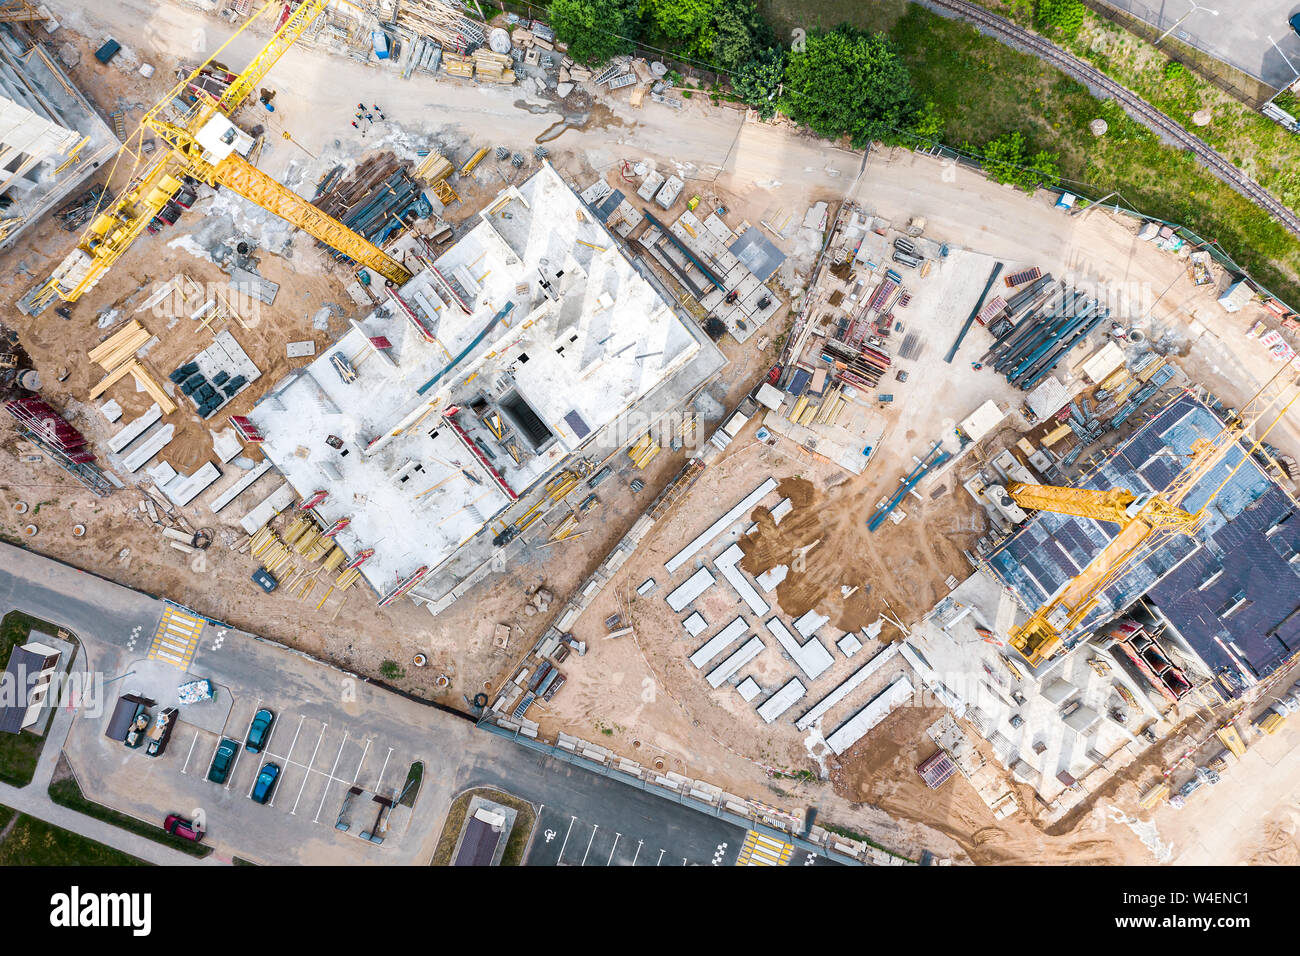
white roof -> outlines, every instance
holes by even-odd
[[[970,415],[960,423],[960,427],[972,441],[978,441],[991,432],[998,426],[1005,416],[1004,412],[1000,410],[996,402],[992,400],[987,400]]]
[[[1082,374],[1092,383],[1099,383],[1114,372],[1124,364],[1124,352],[1112,341],[1108,341],[1104,346],[1086,360],[1081,367]]]
[[[1030,392],[1026,399],[1026,403],[1037,418],[1041,421],[1049,417],[1066,405],[1069,400],[1069,392],[1064,384],[1053,376],[1048,376]]]

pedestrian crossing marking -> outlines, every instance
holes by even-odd
[[[736,866],[782,866],[787,865],[793,853],[793,845],[784,841],[749,830],[736,862]]]
[[[168,606],[164,611],[147,655],[147,659],[164,661],[183,670],[187,669],[197,649],[204,624],[203,619]]]

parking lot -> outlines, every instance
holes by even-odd
[[[116,809],[160,824],[167,813],[200,818],[220,857],[236,856],[256,862],[278,862],[400,865],[427,860],[440,818],[450,801],[450,767],[444,763],[468,742],[473,729],[467,722],[441,717],[436,750],[430,728],[434,721],[428,708],[380,690],[356,678],[235,631],[210,637],[211,625],[182,652],[157,653],[146,626],[102,648],[102,667],[125,678],[107,693],[107,713],[85,712],[74,721],[65,749],[85,795]],[[158,702],[152,713],[176,702],[176,686],[200,677],[212,681],[213,699],[179,705],[179,716],[165,752],[155,758],[104,736],[109,714],[120,693],[137,693]],[[264,707],[276,715],[259,754],[243,749],[255,714]],[[206,778],[223,737],[238,745],[225,781],[217,784]],[[261,769],[272,762],[281,769],[264,805],[250,799]],[[396,805],[414,761],[425,764],[414,807]],[[158,604],[160,634],[176,611]]]
[[[603,824],[597,820],[580,818],[561,809],[544,806],[538,820],[532,848],[525,863],[530,866],[649,866],[734,865],[745,834],[742,829],[722,824],[714,835],[666,833],[650,821],[642,828],[627,825],[629,821],[617,822],[611,818]]]
[[[274,763],[281,769],[266,806],[333,827],[345,795],[351,787],[391,797],[404,785],[411,762],[409,755],[397,755],[396,749],[355,727],[334,726],[292,711],[277,711],[271,702],[259,698],[237,701],[223,734],[216,734],[183,724],[173,736],[171,748],[182,754],[176,771],[241,798],[250,798],[261,767]],[[241,744],[225,784],[214,784],[205,779],[222,736]],[[256,711],[268,706],[276,715],[261,754],[248,753],[243,747]]]

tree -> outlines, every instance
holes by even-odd
[[[764,50],[775,45],[775,37],[766,21],[759,13],[752,0],[731,0],[718,6],[714,12],[710,29],[705,33],[710,43],[710,48],[704,53],[712,63],[726,71],[738,71]]]
[[[894,136],[909,125],[915,110],[909,72],[883,34],[870,35],[843,25],[830,32],[810,33],[803,50],[788,54],[780,109],[795,120],[808,126],[821,137],[834,138],[849,135],[854,148],[864,148],[872,141]]]
[[[1031,193],[1041,185],[1054,185],[1059,179],[1056,154],[1041,150],[1030,156],[1026,156],[1023,136],[1017,131],[999,137],[987,144],[984,150],[984,168],[991,178],[1000,183],[1010,184]]]
[[[1085,8],[1082,0],[1037,0],[1035,18],[1038,25],[1050,33],[1056,33],[1068,39],[1072,39],[1076,37],[1083,23],[1085,15]]]
[[[894,136],[885,136],[884,141],[891,145],[901,145],[910,148],[927,148],[942,142],[945,129],[944,121],[938,110],[937,104],[932,101],[927,101],[924,106],[915,111],[904,131]]]
[[[645,0],[642,5],[643,12],[648,13],[651,27],[666,39],[687,42],[692,45],[709,29],[715,11],[725,0]]]
[[[780,47],[771,47],[760,52],[741,67],[732,79],[732,87],[735,94],[758,111],[761,118],[769,119],[776,113],[778,105],[777,98],[785,71],[785,53]]]
[[[633,5],[623,0],[552,0],[550,22],[559,41],[568,44],[568,53],[574,60],[591,65],[600,65],[615,55],[631,51],[631,43],[622,37],[634,37],[638,26]]]

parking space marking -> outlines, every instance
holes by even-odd
[[[621,837],[621,833],[616,832],[615,840],[610,852],[609,857],[607,860],[607,866],[612,865],[612,860],[618,844],[618,842]]]
[[[163,661],[184,670],[188,669],[199,643],[204,625],[203,619],[169,606],[163,612],[147,655],[147,659]]]
[[[394,748],[389,747],[387,754],[374,789],[377,794],[380,791],[385,773]]]
[[[330,770],[329,779],[326,783],[322,793],[320,804],[313,822],[319,822],[319,817],[329,792],[329,787],[330,783],[337,779],[334,774],[348,739],[348,734],[346,729],[333,765]]]
[[[576,821],[576,816],[571,816],[571,821],[560,850],[559,858],[557,856],[557,862],[562,859],[565,848],[574,824]]]
[[[638,846],[630,865],[635,866],[641,848],[644,842],[638,839]]]
[[[593,825],[593,831],[587,848],[580,865],[585,866],[586,865],[587,855],[589,854],[592,843],[594,842],[595,836],[599,829],[599,825]]]
[[[224,787],[225,790],[229,791],[234,781],[236,769],[244,751],[242,745],[237,745],[235,754],[228,772],[226,781]]]
[[[283,758],[286,761],[290,761],[293,750],[296,745],[296,741],[305,722],[305,716],[300,716],[300,722],[295,731],[294,737],[292,741],[289,750]]]
[[[659,858],[657,860],[655,866],[659,866],[666,851],[661,849],[659,854]]]
[[[217,749],[220,745],[222,739],[221,735],[217,735],[216,743],[214,744],[214,748],[208,760],[209,768],[210,770],[212,762],[215,758],[217,751]]]
[[[305,765],[308,771],[301,786],[290,814],[295,816],[298,803],[314,768],[314,760],[319,750],[320,744],[324,737],[329,724],[323,724],[321,731],[309,762]]]
[[[371,743],[371,739],[366,739],[361,758],[355,771],[352,778],[351,785],[355,785],[365,761]]]
[[[193,738],[180,772],[183,774],[187,774],[187,770],[188,764],[199,738],[199,734],[197,732]]]

